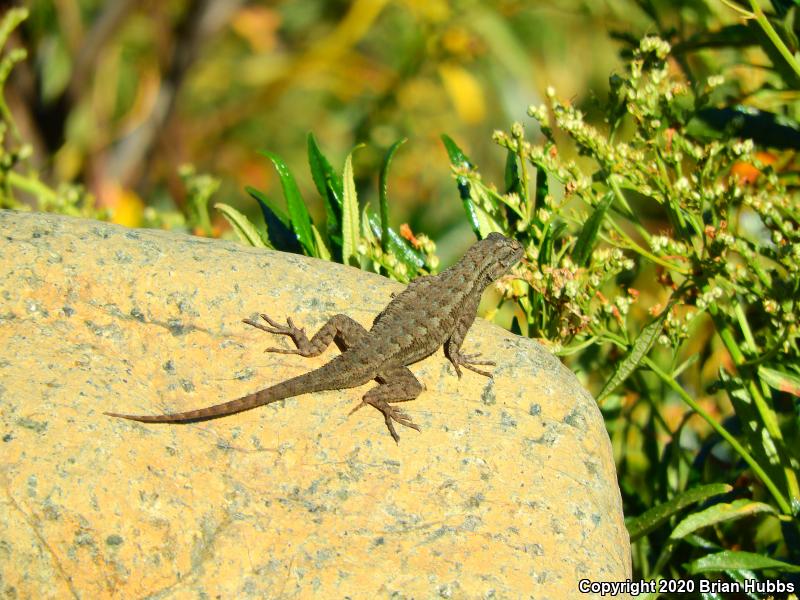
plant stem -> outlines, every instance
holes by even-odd
[[[762,467],[744,447],[740,444],[736,438],[732,435],[694,400],[672,377],[660,369],[648,356],[642,360],[663,382],[675,392],[724,439],[725,439],[750,467],[761,480],[767,488],[779,506],[782,512],[787,515],[792,515],[792,509],[788,501]]]
[[[758,4],[757,0],[749,0],[754,18],[773,44],[796,74],[800,79],[800,66],[791,52],[786,46],[783,41],[775,30]]]
[[[653,262],[683,275],[689,276],[690,272],[662,259],[643,248],[637,244],[613,220],[609,218],[607,221],[626,243],[629,248],[647,258]],[[625,205],[627,204],[621,191],[613,178],[609,178],[609,184],[617,198]]]
[[[747,389],[757,410],[762,423],[773,442],[777,446],[780,462],[789,490],[789,494],[796,502],[800,504],[800,486],[795,472],[787,458],[787,453],[784,440],[775,414],[768,404],[757,384],[754,377],[746,377]],[[744,370],[741,366],[747,361],[737,344],[733,333],[723,319],[719,318],[719,308],[712,302],[709,306],[709,312],[714,322],[716,328],[737,369],[740,373]]]
[[[34,177],[25,176],[14,171],[8,171],[6,175],[8,183],[21,190],[29,193],[41,200],[43,199],[52,202],[57,199],[57,194],[49,187]]]

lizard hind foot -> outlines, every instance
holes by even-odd
[[[478,353],[466,354],[459,353],[451,356],[449,358],[455,369],[457,376],[461,379],[461,366],[474,372],[490,378],[492,377],[492,372],[477,368],[477,366],[496,366],[496,362],[488,360],[474,360],[482,354]]]
[[[393,439],[398,443],[400,438],[395,429],[393,422],[415,430],[419,432],[421,428],[412,421],[410,416],[404,412],[392,406],[386,401],[376,399],[366,398],[348,413],[352,414],[364,406],[368,405],[372,406],[383,414],[386,425]]]

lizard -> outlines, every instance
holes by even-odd
[[[287,398],[320,391],[355,388],[375,379],[379,384],[366,392],[361,401],[350,413],[368,405],[381,412],[391,436],[399,443],[394,423],[420,431],[409,415],[390,404],[414,400],[425,388],[407,367],[434,353],[441,346],[460,379],[462,367],[488,377],[492,374],[478,366],[494,366],[495,362],[477,359],[481,353],[466,354],[461,351],[462,343],[476,316],[483,290],[511,269],[522,257],[524,250],[520,242],[494,232],[471,246],[457,263],[438,274],[416,278],[376,316],[369,330],[345,314],[333,315],[309,341],[304,328],[297,328],[289,316],[285,327],[264,314],[260,315],[266,324],[250,319],[242,320],[247,324],[272,334],[289,336],[295,345],[294,349],[266,348],[268,352],[314,357],[320,355],[333,341],[342,352],[325,364],[316,369],[231,401],[186,412],[156,415],[104,414],[145,423],[182,423],[203,421],[248,410]]]

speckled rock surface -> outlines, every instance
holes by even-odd
[[[261,352],[276,341],[240,321],[263,311],[281,320],[290,315],[312,333],[331,315],[343,311],[367,326],[398,285],[348,267],[229,243],[49,215],[0,211],[0,589],[3,598],[574,598],[580,579],[615,581],[630,577],[630,555],[608,438],[594,401],[559,362],[536,344],[478,319],[464,345],[497,361],[492,381],[468,371],[459,381],[441,351],[411,368],[428,389],[404,407],[423,430],[419,433],[402,428],[400,445],[394,444],[377,412],[365,409],[347,417],[366,388],[303,396],[223,419],[187,425],[143,425],[105,417],[103,411],[150,413],[194,408],[234,398],[322,364],[337,352],[334,347],[316,360]]]

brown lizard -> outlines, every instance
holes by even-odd
[[[495,365],[490,361],[475,360],[480,354],[462,354],[461,345],[475,318],[483,290],[510,269],[524,255],[521,243],[497,233],[490,234],[470,247],[459,262],[439,274],[415,279],[378,314],[369,331],[345,314],[334,315],[309,341],[303,329],[296,327],[289,317],[286,327],[261,314],[267,325],[249,319],[243,322],[270,333],[289,336],[297,348],[290,350],[269,348],[265,351],[313,357],[320,354],[334,341],[342,353],[317,369],[229,402],[190,411],[152,416],[104,413],[111,416],[148,423],[196,422],[237,413],[293,396],[326,390],[354,388],[374,379],[380,384],[367,391],[361,402],[351,413],[368,404],[380,411],[394,440],[400,441],[392,421],[419,431],[408,415],[389,403],[414,400],[424,388],[407,367],[432,354],[441,346],[460,379],[462,366],[488,377],[490,373],[480,369],[475,365]]]

